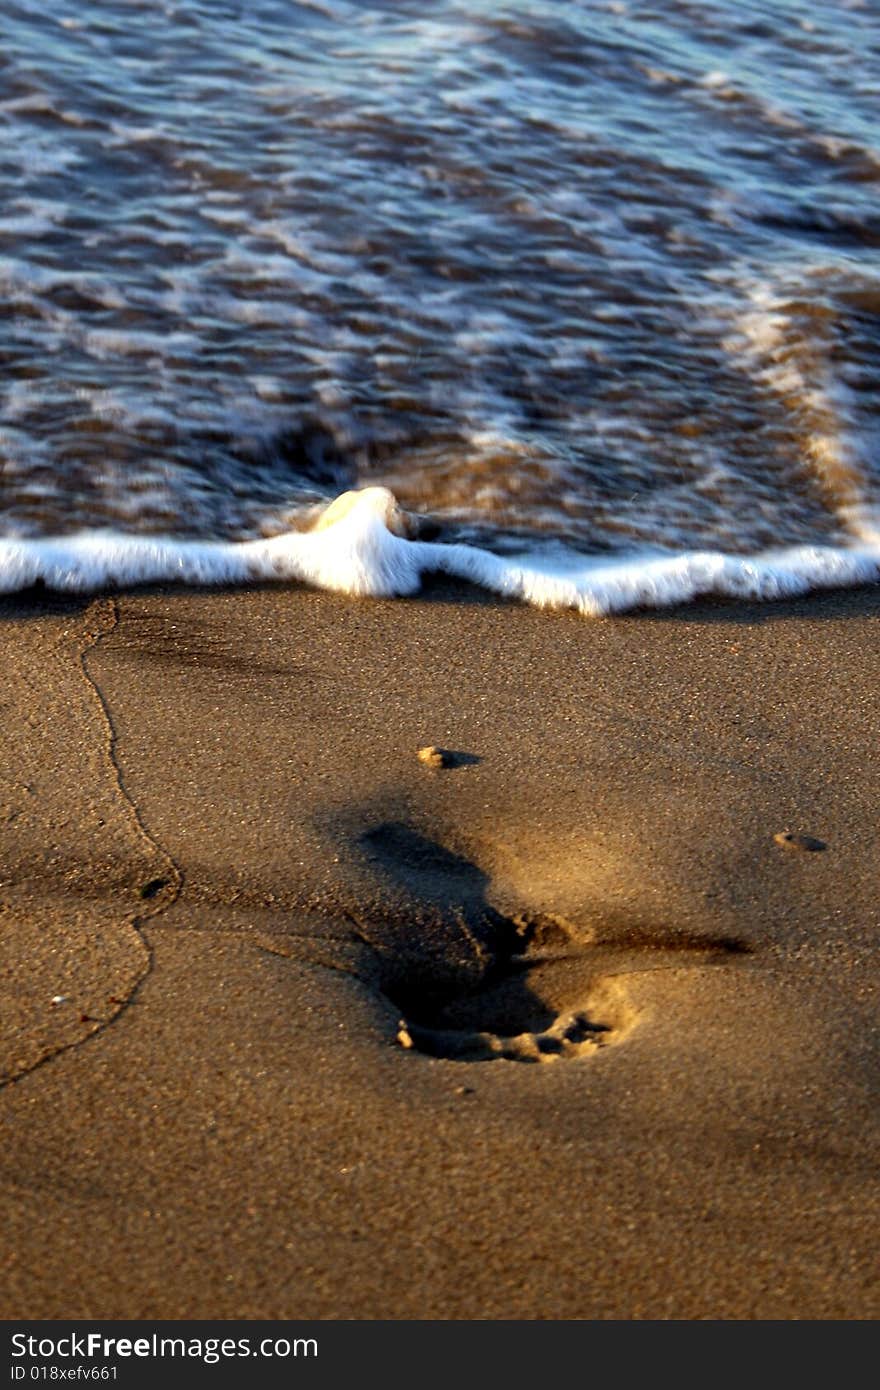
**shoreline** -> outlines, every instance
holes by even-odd
[[[578,558],[574,551],[562,563],[539,551],[509,557],[472,545],[423,539],[424,519],[401,508],[389,488],[374,486],[342,492],[305,529],[237,543],[96,531],[35,539],[0,539],[0,593],[15,593],[37,584],[61,593],[100,593],[134,586],[182,582],[198,586],[275,581],[304,583],[321,591],[357,597],[387,598],[418,595],[427,576],[442,576],[447,582],[480,585],[485,591],[544,610],[569,610],[594,618],[720,597],[744,601],[778,601],[811,593],[876,583],[880,574],[880,542],[867,521],[861,543],[848,545],[800,544],[753,554],[735,554],[703,549],[664,553],[612,553]]]
[[[521,606],[436,579],[417,598],[361,600],[292,588],[138,590],[94,598],[21,595],[3,600],[9,672],[1,768],[4,797],[4,1070],[19,1076],[0,1095],[6,1126],[4,1214],[12,1250],[1,1301],[5,1318],[867,1318],[876,1316],[876,955],[877,589],[849,590],[774,604],[705,603],[597,620]],[[456,766],[431,769],[416,758],[426,743],[455,750]],[[786,831],[823,842],[815,853],[773,839]]]

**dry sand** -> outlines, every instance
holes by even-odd
[[[217,593],[164,590],[79,602],[32,596],[3,603],[7,675],[0,743],[2,1072],[4,1270],[0,1311],[5,1318],[876,1318],[877,1234],[878,596],[875,590],[761,608],[719,604],[599,622],[517,608],[462,588],[437,587],[416,601],[370,602],[281,588]],[[456,755],[442,768],[418,760],[426,744]],[[825,850],[773,839],[784,832],[824,841]]]

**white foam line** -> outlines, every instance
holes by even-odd
[[[880,575],[880,544],[857,548],[802,546],[745,558],[712,552],[692,552],[669,557],[587,558],[580,567],[560,572],[541,559],[516,561],[468,545],[425,542],[406,538],[407,521],[386,488],[368,488],[340,499],[332,506],[339,519],[328,516],[314,531],[240,543],[189,541],[92,531],[58,539],[0,539],[0,592],[15,592],[41,580],[51,589],[81,592],[159,582],[208,585],[266,580],[294,581],[354,596],[389,597],[416,593],[425,574],[438,572],[540,607],[572,609],[596,617],[638,607],[665,607],[710,594],[757,600],[786,598],[822,588],[846,587],[876,581]]]
[[[751,309],[736,316],[743,347],[728,339],[724,345],[740,355],[759,381],[767,384],[804,424],[806,456],[816,478],[824,486],[827,502],[855,541],[872,547],[880,540],[876,508],[868,502],[868,483],[863,450],[855,430],[848,424],[855,412],[856,394],[832,368],[828,344],[823,342],[819,325],[811,325],[812,341],[798,333],[795,317],[787,305],[797,297],[795,289],[787,293],[783,285],[754,284],[749,291]]]

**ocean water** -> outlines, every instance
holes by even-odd
[[[76,589],[170,577],[193,583],[281,576],[359,594],[412,592],[428,570],[466,576],[510,595],[593,613],[716,592],[768,597],[878,578],[880,564],[880,7],[875,0],[384,0],[0,0],[0,590],[35,582]],[[357,494],[312,528],[330,502],[350,490]]]

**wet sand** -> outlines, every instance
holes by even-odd
[[[32,595],[2,603],[7,669],[0,748],[2,1093],[4,1269],[0,1307],[5,1318],[876,1318],[877,1214],[878,591],[756,607],[721,603],[599,622],[512,606],[464,588],[436,586],[414,601],[358,601],[282,587],[230,592],[156,590],[76,602]],[[426,744],[456,755],[442,768],[418,760]]]

